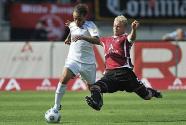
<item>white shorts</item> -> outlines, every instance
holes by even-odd
[[[80,74],[80,75],[82,79],[83,80],[84,80],[89,84],[94,84],[96,80],[96,64],[89,64],[81,63],[77,61],[69,59],[67,59],[65,63],[65,66],[63,66],[69,69],[76,75]]]

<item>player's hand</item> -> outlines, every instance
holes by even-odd
[[[134,31],[135,30],[138,28],[139,24],[140,23],[136,20],[134,20],[131,25],[131,27]]]
[[[73,42],[77,42],[79,40],[83,40],[84,36],[80,35],[75,35],[77,36],[72,36],[72,40]]]
[[[64,42],[66,43],[64,44],[70,45],[71,44],[71,40],[70,39],[66,39]]]
[[[70,24],[71,22],[72,21],[68,20],[67,21],[65,24],[66,27],[67,25],[67,28]]]

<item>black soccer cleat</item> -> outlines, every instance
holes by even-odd
[[[153,97],[160,98],[162,98],[163,97],[161,93],[161,92],[151,88],[147,88],[152,92],[153,96]]]
[[[86,96],[85,98],[88,105],[94,109],[98,111],[100,111],[103,104],[101,100],[100,103],[96,103],[98,102],[94,101],[92,97],[90,97]]]
[[[162,98],[163,97],[160,91],[156,91],[154,95],[154,97],[158,98]]]

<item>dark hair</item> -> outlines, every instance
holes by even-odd
[[[77,4],[74,8],[73,12],[76,12],[81,15],[86,16],[88,12],[88,6],[85,4]]]

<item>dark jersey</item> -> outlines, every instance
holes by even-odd
[[[101,41],[103,45],[104,49],[104,53],[106,64],[106,69],[114,69],[123,67],[127,67],[132,68],[133,66],[131,62],[130,54],[130,50],[132,45],[127,39],[128,34],[124,34],[120,36],[114,36],[104,37],[100,38]]]

